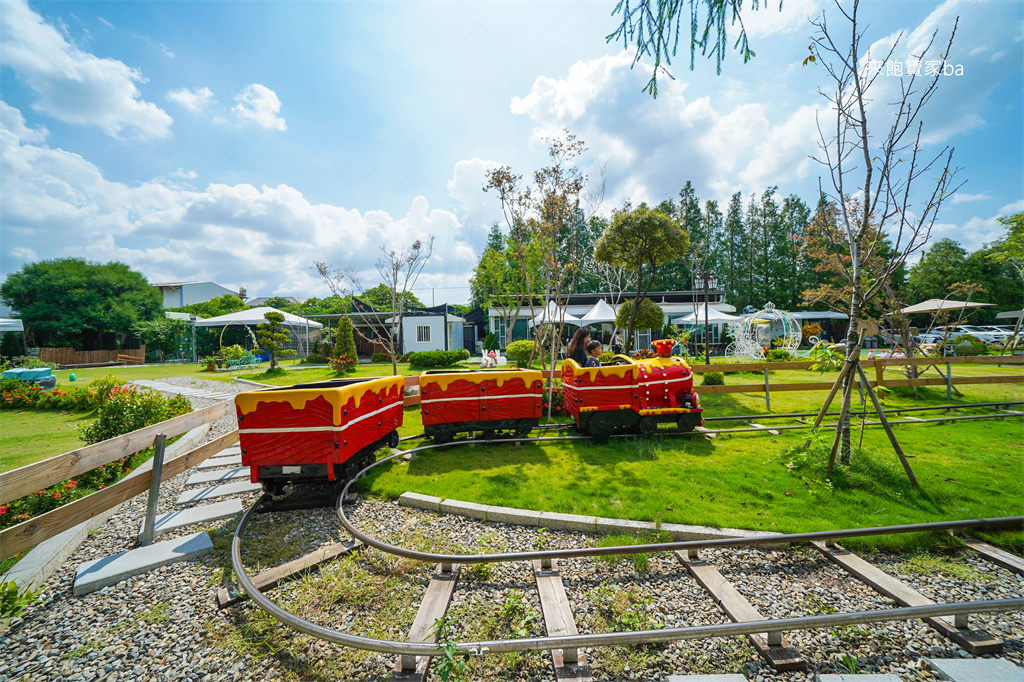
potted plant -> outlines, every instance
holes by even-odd
[[[206,370],[213,371],[216,365],[216,359],[212,356],[203,357],[199,364],[205,365]]]

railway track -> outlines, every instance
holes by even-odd
[[[439,647],[434,640],[434,623],[445,615],[464,567],[475,563],[526,562],[536,585],[547,637],[469,641],[455,643],[456,652],[478,656],[515,652],[550,651],[557,680],[591,680],[583,648],[658,643],[719,637],[747,637],[764,662],[780,671],[802,669],[808,664],[800,650],[789,642],[785,633],[803,630],[918,619],[965,650],[977,656],[1002,652],[1003,642],[987,632],[972,628],[969,619],[973,615],[1024,610],[1024,598],[937,602],[838,544],[847,538],[929,531],[965,532],[969,529],[1024,526],[1024,516],[794,534],[780,534],[757,537],[471,555],[424,552],[390,544],[361,531],[350,520],[342,503],[353,483],[372,469],[400,457],[458,445],[487,444],[495,440],[458,440],[440,444],[429,444],[397,452],[366,467],[344,486],[335,506],[339,520],[356,542],[327,552],[332,556],[369,546],[387,554],[430,564],[435,567],[405,642],[363,637],[319,625],[283,609],[262,593],[289,571],[250,577],[241,562],[241,544],[248,522],[270,502],[266,495],[245,513],[232,539],[231,560],[241,590],[263,610],[292,629],[331,643],[395,656],[394,680],[423,680]],[[670,551],[731,622],[714,625],[589,634],[579,634],[559,568],[558,560]],[[700,552],[765,546],[808,546],[863,584],[897,604],[895,608],[782,618],[767,618]],[[970,538],[965,545],[985,559],[1024,577],[1024,560]],[[758,426],[709,430],[705,433],[766,433],[779,430],[806,429],[809,425]],[[985,418],[1007,418],[1020,413],[989,414],[889,422],[911,424]],[[720,417],[715,420],[793,419],[817,413]],[[1009,407],[1023,402],[939,406],[925,409],[960,409],[972,407]],[[581,439],[587,436],[550,436],[537,438],[504,439],[500,442]],[[297,560],[289,570],[301,571],[317,560]],[[423,436],[403,437],[405,443]],[[906,408],[890,412],[920,411]]]

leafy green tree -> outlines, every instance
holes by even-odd
[[[189,331],[189,324],[183,320],[164,317],[138,322],[132,327],[132,331],[139,340],[147,346],[147,351],[154,351],[158,352],[162,361],[165,354],[174,354],[178,352],[183,338]]]
[[[278,357],[283,358],[296,355],[296,350],[285,347],[289,342],[289,337],[282,324],[285,318],[282,313],[270,311],[263,315],[267,322],[257,325],[257,336],[260,347],[268,351],[270,358],[270,370],[275,370]]]
[[[345,297],[335,294],[321,298],[312,297],[307,299],[300,304],[293,305],[288,312],[305,317],[312,315],[341,314],[351,313],[352,307],[350,298]]]
[[[992,258],[998,262],[1015,262],[1019,265],[1024,265],[1024,212],[1019,212],[1010,216],[1002,216],[996,219],[1008,230],[1006,234],[998,243],[998,252],[993,254]]]
[[[335,357],[339,357],[344,353],[354,360],[357,358],[357,350],[354,338],[354,329],[350,318],[340,318],[336,332],[334,351]]]
[[[295,305],[287,298],[280,296],[267,298],[263,305],[266,306],[281,310],[287,310]]]
[[[242,299],[232,294],[225,294],[205,302],[197,303],[175,308],[167,309],[174,312],[185,312],[193,314],[200,318],[207,319],[205,318],[216,317],[248,309],[248,307]]]
[[[806,265],[802,258],[801,237],[810,220],[810,209],[804,201],[792,194],[783,200],[780,216],[780,229],[776,237],[779,241],[775,244],[775,256],[779,261],[777,265],[780,279],[776,296],[780,305],[792,310],[799,305],[800,295],[804,288],[804,279],[806,272]]]
[[[911,293],[916,298],[923,300],[935,298],[942,299],[949,295],[951,285],[965,279],[964,264],[969,253],[955,240],[945,238],[934,243],[921,257],[918,263],[911,267],[908,282]]]
[[[135,323],[159,317],[163,313],[159,290],[150,286],[143,275],[118,262],[99,264],[75,258],[42,261],[26,265],[20,270],[8,275],[2,286],[2,296],[5,303],[18,310],[28,332],[38,346],[67,346],[77,349],[94,350],[100,347],[104,333],[113,333],[119,347]]]
[[[23,355],[23,346],[22,341],[17,333],[13,332],[5,332],[0,340],[0,357],[13,357]]]
[[[635,329],[658,329],[662,327],[664,320],[664,313],[660,306],[648,298],[640,298],[638,306],[636,303],[637,299],[631,299],[623,302],[616,316],[616,327],[625,328],[631,324],[635,325]],[[627,347],[625,352],[630,353],[632,338],[632,329],[627,334],[626,342]]]
[[[660,267],[681,257],[686,253],[689,245],[688,235],[674,219],[642,203],[634,209],[629,203],[614,211],[611,223],[599,239],[595,247],[595,259],[609,265],[625,267],[635,278],[636,299],[643,299],[650,290]],[[627,353],[631,347],[639,306],[633,306],[626,330]],[[661,322],[654,326],[661,327]]]
[[[746,245],[741,192],[737,192],[731,197],[717,249],[719,266],[716,271],[719,276],[719,286],[726,291],[727,298],[739,309],[750,303],[750,292],[746,282],[747,251]]]
[[[364,291],[360,297],[363,300],[373,305],[376,310],[384,312],[388,312],[392,311],[392,291],[386,284],[382,283]],[[400,310],[407,310],[413,307],[423,307],[423,303],[410,291],[402,291],[397,294],[397,305]]]

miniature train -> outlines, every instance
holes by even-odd
[[[397,447],[398,429],[403,423],[404,376],[334,380],[238,394],[235,399],[242,463],[250,469],[251,482],[263,484],[265,490],[277,495],[289,482],[316,481],[345,481],[374,460],[375,453],[381,446]],[[562,364],[565,411],[575,419],[577,429],[602,441],[618,427],[632,428],[644,434],[654,432],[659,422],[673,421],[685,432],[704,424],[689,366],[679,358],[668,357],[655,341],[660,357],[639,361],[620,355],[604,367],[583,368],[570,359]],[[482,431],[487,438],[503,430],[523,439],[539,424],[544,404],[542,379],[539,370],[503,369],[426,371],[418,378],[424,435],[438,443],[450,441],[456,433]]]

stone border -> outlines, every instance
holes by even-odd
[[[401,505],[434,512],[459,515],[490,522],[598,534],[635,534],[658,530],[666,532],[676,541],[767,537],[775,534],[738,529],[650,522],[538,511],[480,504],[436,497],[407,491],[398,498]],[[768,547],[781,547],[785,543],[779,543]]]
[[[34,588],[45,582],[76,550],[89,534],[101,527],[108,519],[120,510],[124,503],[121,503],[57,535],[42,542],[33,548],[0,578],[0,582],[15,580],[23,583],[28,587]],[[170,459],[197,446],[210,430],[211,424],[207,423],[192,429],[165,449],[165,458]],[[130,478],[151,470],[153,462],[151,457],[129,474],[126,478]]]

